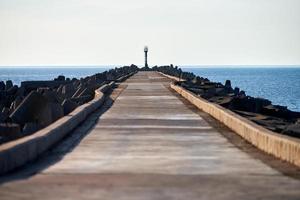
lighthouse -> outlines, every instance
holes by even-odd
[[[147,57],[148,51],[148,47],[146,46],[144,47],[145,59],[145,67],[148,67]]]

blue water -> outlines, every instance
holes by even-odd
[[[84,67],[80,68],[76,67],[72,68],[32,68],[27,68],[21,67],[23,68],[0,68],[0,81],[12,80],[15,85],[20,85],[21,81],[34,80],[52,80],[58,76],[60,75],[64,75],[65,77],[74,78],[79,78],[89,76],[94,74],[102,72],[110,68],[101,67],[97,68],[96,67],[92,68],[86,68]]]
[[[286,106],[290,109],[294,111],[300,111],[300,68],[184,68],[184,71],[190,71],[199,76],[206,77],[212,81],[219,82],[224,84],[227,79],[231,81],[232,87],[238,87],[242,90],[246,91],[246,94],[255,97],[259,97],[266,98],[272,101],[273,104],[278,105]]]
[[[231,80],[232,86],[236,88],[236,86],[245,91],[248,95],[256,97],[262,97],[271,100],[274,104],[286,106],[290,109],[296,111],[300,111],[300,68],[226,68],[183,68],[184,71],[190,71],[200,76],[209,78],[212,81],[224,83],[227,79]],[[0,68],[0,80],[12,80],[15,84],[19,85],[21,81],[30,80],[49,80],[61,75],[72,78],[74,77],[78,78],[87,76],[102,72],[108,69],[103,67],[95,68],[87,68],[81,67],[83,68]]]

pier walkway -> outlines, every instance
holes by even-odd
[[[257,152],[239,138],[235,138],[231,132],[205,114],[186,102],[177,94],[169,88],[170,80],[155,72],[139,72],[123,83],[112,93],[111,98],[116,101],[105,112],[100,110],[95,113],[75,131],[72,135],[36,162],[17,172],[1,178],[0,193],[0,200],[11,199],[112,199],[118,200],[127,199],[183,199],[187,200],[200,199],[231,199],[300,199],[300,183],[299,178],[286,175],[275,167],[277,161],[271,165],[264,158],[263,153]]]

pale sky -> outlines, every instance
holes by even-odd
[[[274,65],[300,65],[300,0],[143,0],[0,0],[0,66],[27,65],[75,65],[144,64],[143,49],[145,44],[149,46],[149,65],[159,65],[173,63],[179,65]]]

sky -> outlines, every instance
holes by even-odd
[[[149,45],[149,65],[175,64],[180,65],[300,65],[300,0],[143,0],[4,0],[0,0],[0,66],[90,65],[125,65],[133,63],[142,65],[144,61],[143,47]]]

